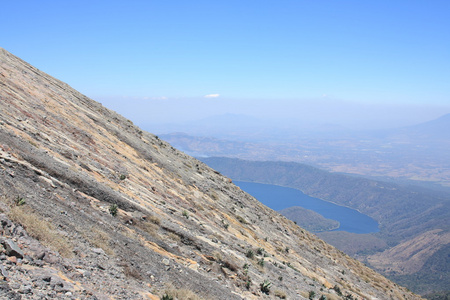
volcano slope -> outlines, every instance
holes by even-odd
[[[0,48],[0,230],[3,247],[0,257],[0,297],[11,299],[158,299],[164,295],[185,299],[304,299],[325,296],[330,299],[420,299],[420,297],[395,284],[299,227],[276,212],[264,206],[234,185],[230,180],[197,160],[182,153],[152,134],[140,130],[129,121]]]

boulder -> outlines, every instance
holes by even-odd
[[[5,239],[7,240],[3,240],[2,243],[6,251],[6,254],[9,256],[14,256],[18,258],[22,258],[24,257],[24,253],[23,252],[18,246],[15,242],[10,239]]]

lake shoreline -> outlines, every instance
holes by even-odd
[[[314,211],[326,218],[340,222],[340,227],[330,230],[321,231],[321,232],[342,231],[365,234],[368,233],[375,233],[380,232],[379,223],[368,215],[362,213],[356,209],[334,203],[333,202],[310,196],[298,189],[274,184],[263,183],[251,181],[234,181],[237,186],[254,197],[260,202],[276,211],[293,206],[297,206]],[[279,202],[280,196],[284,201]]]
[[[255,181],[235,180],[233,180],[233,183],[236,182],[250,183],[254,183],[266,185],[270,185],[279,187],[293,189],[301,192],[307,196],[313,198],[326,202],[342,207],[348,208],[349,209],[354,210],[373,219],[372,217],[362,212],[358,209],[348,206],[339,204],[331,201],[322,199],[317,197],[312,196],[307,194],[303,191],[299,189],[294,187],[281,185],[277,184],[267,183]],[[239,187],[241,187],[239,185],[235,184],[236,185]]]

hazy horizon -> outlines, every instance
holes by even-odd
[[[249,1],[134,1],[125,3],[121,1],[87,1],[65,2],[24,0],[3,2],[0,17],[5,24],[15,24],[0,31],[1,47],[129,118],[138,124],[157,124],[192,121],[229,113],[244,115],[277,123],[321,123],[365,129],[406,126],[432,120],[450,111],[450,40],[444,37],[448,35],[450,2],[442,0],[429,2],[413,1],[355,1],[295,1],[285,0],[273,2]]]
[[[328,126],[339,126],[345,129],[372,130],[381,129],[394,129],[402,127],[415,125],[434,120],[450,112],[450,105],[446,106],[421,105],[375,104],[352,103],[338,100],[332,101],[328,99],[300,100],[257,101],[230,99],[148,99],[130,98],[125,102],[121,98],[99,97],[97,101],[129,118],[138,125],[145,128],[155,126],[159,128],[202,122],[210,119],[212,127],[216,123],[221,121],[222,117],[228,115],[238,122],[247,117],[247,123],[265,122],[265,125],[284,127],[300,126],[307,129],[322,128]]]

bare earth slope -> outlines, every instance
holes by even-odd
[[[0,299],[158,299],[165,293],[176,295],[181,299],[200,297],[204,299],[306,299],[313,291],[316,296],[325,295],[330,299],[414,299],[420,298],[392,282],[303,230],[286,218],[264,206],[232,184],[230,180],[195,159],[180,152],[151,134],[142,131],[127,120],[0,48],[0,209],[0,231],[4,249],[0,255],[0,272],[4,279],[0,284]],[[109,210],[118,205],[118,213],[114,217]]]

